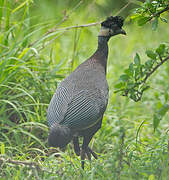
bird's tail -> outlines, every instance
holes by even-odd
[[[72,139],[73,136],[71,131],[70,128],[67,127],[62,125],[56,124],[55,125],[51,127],[50,132],[48,138],[48,143],[50,147],[58,147],[62,148],[66,146]]]

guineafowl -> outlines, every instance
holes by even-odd
[[[106,109],[108,101],[108,94],[109,90],[108,85],[106,78],[106,72],[108,52],[108,41],[112,36],[120,34],[127,34],[122,28],[123,24],[123,18],[119,16],[111,16],[101,23],[101,29],[98,38],[98,47],[95,53],[88,59],[81,64],[66,78],[60,83],[53,96],[50,102],[48,109],[47,116],[48,122],[50,129],[48,140],[49,146],[64,148],[72,139],[74,146],[74,150],[76,154],[81,156],[81,165],[84,170],[84,163],[85,157],[86,155],[91,162],[91,155],[97,159],[96,153],[92,151],[90,147],[88,146],[92,138],[97,131],[101,128],[103,115]],[[83,143],[81,149],[80,148],[78,139],[81,135],[83,138]]]

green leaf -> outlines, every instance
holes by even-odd
[[[3,12],[4,0],[1,0],[0,3],[0,23],[1,25],[1,20],[3,17]]]
[[[149,17],[141,17],[137,20],[139,21],[137,21],[139,26],[144,26],[142,25],[146,24],[149,19]]]
[[[25,1],[19,5],[19,6],[12,10],[12,13],[14,13],[20,9],[24,6],[26,6],[26,4],[31,0],[27,0]]]
[[[134,82],[130,82],[126,85],[128,86],[126,87],[130,89],[135,87],[135,83]]]
[[[133,156],[133,151],[131,151],[128,156],[129,159],[131,160]]]
[[[142,87],[142,92],[147,90],[151,87],[148,85],[146,85]]]
[[[137,66],[134,70],[135,72],[134,76],[135,80],[139,80],[141,76],[140,67],[141,66]]]
[[[124,82],[128,80],[129,78],[130,77],[126,74],[124,74],[120,76],[120,80],[124,81]]]
[[[129,92],[131,93],[129,97],[135,101],[136,101],[137,98],[135,94],[133,93],[135,92]]]
[[[133,72],[131,71],[129,70],[131,69],[127,69],[124,71],[128,76],[132,77],[133,76]]]
[[[120,88],[124,87],[124,82],[120,82],[122,81],[118,82],[114,87],[117,89],[121,89]]]
[[[146,52],[147,56],[151,58],[152,59],[156,59],[157,55],[156,53],[155,53],[151,50],[146,50]]]
[[[153,64],[153,61],[152,60],[148,60],[145,62],[145,66],[147,69],[152,68]]]
[[[141,15],[136,13],[136,14],[131,15],[130,18],[132,20],[133,20],[137,19],[141,17]]]
[[[133,74],[134,70],[134,67],[133,63],[130,63],[129,68],[129,69]]]
[[[161,119],[161,117],[157,114],[155,113],[153,118],[153,122],[154,132],[158,126]]]
[[[166,48],[165,44],[160,44],[158,48],[157,47],[156,51],[158,54],[163,55],[165,51],[165,46]]]
[[[148,178],[148,180],[155,180],[155,178],[154,174],[151,174]]]
[[[3,143],[1,143],[1,153],[2,155],[5,154],[5,144]]]
[[[155,18],[152,23],[152,30],[155,31],[157,29],[158,25],[158,17],[155,17]]]
[[[141,63],[139,55],[137,52],[135,58],[134,56],[134,61],[137,66],[140,65],[140,61]]]
[[[23,49],[23,50],[18,56],[19,59],[22,59],[25,54],[30,50],[30,48],[27,48]]]
[[[169,95],[168,92],[165,92],[164,96],[165,98],[166,103],[169,99]]]
[[[165,104],[159,109],[158,113],[159,111],[159,115],[163,117],[169,109],[169,104]]]
[[[169,104],[166,104],[162,105],[162,106],[154,115],[153,121],[154,131],[155,131],[159,124],[159,123],[162,119],[169,109]]]

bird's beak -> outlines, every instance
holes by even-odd
[[[121,28],[119,28],[115,30],[111,29],[109,30],[110,32],[111,37],[112,36],[120,34],[126,35],[126,32]]]
[[[125,30],[121,29],[120,30],[119,34],[127,35],[127,32],[126,34]]]

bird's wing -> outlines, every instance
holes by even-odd
[[[105,104],[105,99],[101,94],[100,90],[97,89],[93,90],[85,89],[87,90],[82,90],[75,94],[70,102],[67,107],[67,110],[63,119],[60,123],[61,124],[65,125],[73,129],[78,129],[78,130],[82,129],[86,129],[92,126],[96,123],[97,123],[100,118],[103,114],[106,108],[107,104],[106,102]]]
[[[68,104],[70,103],[72,98],[72,94],[70,93],[69,89],[68,89],[63,86],[59,86],[56,90],[56,91],[53,96],[48,107],[47,118],[49,126],[51,126],[56,123],[60,123],[63,119],[68,108]]]
[[[108,99],[108,89],[102,89],[102,86],[95,80],[87,78],[86,76],[89,75],[92,77],[96,77],[94,76],[88,72],[85,76],[77,75],[73,78],[70,76],[64,80],[56,90],[56,91],[52,98],[48,108],[47,118],[48,120],[49,126],[51,126],[56,123],[66,125],[74,129],[84,129],[94,125],[98,121],[100,117],[104,112],[106,108]],[[81,78],[78,77],[86,77],[87,81],[83,80],[83,84],[82,82]],[[103,81],[104,83],[104,78]]]

